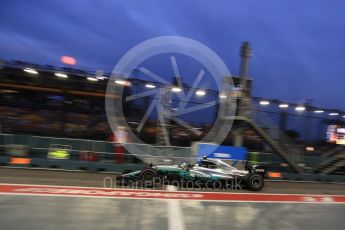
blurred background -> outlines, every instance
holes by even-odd
[[[162,129],[155,110],[151,113],[139,133],[138,126],[153,99],[152,96],[129,101],[122,101],[124,114],[130,130],[111,130],[105,111],[105,91],[112,69],[123,54],[136,44],[150,38],[162,35],[176,35],[189,37],[205,44],[219,55],[231,71],[234,82],[231,94],[237,100],[237,110],[233,128],[220,146],[245,147],[247,159],[226,159],[234,162],[251,159],[269,165],[273,171],[284,172],[313,173],[344,175],[344,154],[345,116],[343,100],[343,61],[345,57],[340,48],[345,35],[341,30],[344,19],[340,2],[325,3],[320,1],[313,4],[292,1],[288,3],[256,2],[256,1],[229,3],[222,1],[216,4],[202,3],[168,3],[156,5],[155,0],[143,3],[125,2],[102,2],[96,5],[91,1],[74,1],[70,3],[35,1],[6,1],[1,3],[2,12],[0,46],[0,111],[2,164],[11,164],[10,157],[21,155],[30,158],[61,158],[110,163],[138,163],[144,159],[130,153],[122,146],[139,144],[127,138],[128,132],[134,133],[146,144],[142,154],[166,158],[173,149],[183,149],[179,160],[196,160],[198,144],[209,132],[219,114],[221,93],[215,86],[208,71],[198,86],[194,95],[186,103],[188,107],[206,104],[213,100],[215,105],[179,117],[190,126],[174,121],[167,122],[170,146],[164,156],[160,156],[152,146],[161,144]],[[141,64],[173,84],[182,79],[184,92],[190,88],[199,70],[198,64],[183,56],[176,56],[181,76],[177,76],[163,55]],[[124,80],[119,78],[116,84],[123,92],[123,98],[156,88],[161,88],[165,85],[150,78],[138,67]],[[178,105],[183,99],[171,95],[169,112],[176,113]],[[50,153],[62,150],[62,157]],[[30,161],[29,165],[40,166]]]
[[[1,0],[0,5],[0,218],[4,229],[174,229],[272,229],[338,229],[343,226],[345,169],[345,64],[345,53],[343,48],[345,37],[345,5],[342,0],[301,0],[278,1],[271,0],[167,1],[146,0],[108,1],[76,0],[65,1],[25,0]],[[204,155],[225,161],[241,170],[247,162],[264,165],[269,169],[262,194],[253,194],[249,191],[209,190],[205,193],[194,191],[184,192],[183,188],[159,187],[154,190],[125,190],[126,195],[120,195],[122,188],[102,189],[106,176],[112,184],[116,177],[126,170],[139,170],[151,163],[172,164],[195,162]],[[177,36],[189,38],[202,43],[218,55],[230,72],[227,76],[213,76],[210,70],[191,55],[183,55],[177,52],[158,55],[145,60],[125,75],[112,74],[113,69],[126,52],[142,42],[161,36]],[[110,114],[105,102],[110,98],[119,115]],[[215,143],[212,138],[218,135],[224,136],[222,141]],[[35,196],[21,196],[23,192],[36,191]],[[175,193],[183,197],[183,201],[168,196]],[[162,105],[163,115],[151,105]],[[116,194],[111,199],[103,194],[110,191]],[[107,95],[108,83],[113,93]],[[119,120],[123,121],[121,125],[112,125]],[[200,198],[208,194],[212,199]],[[55,186],[81,186],[59,188]],[[104,199],[92,199],[99,195]],[[155,193],[152,199],[146,196]],[[205,153],[205,148],[213,150]]]

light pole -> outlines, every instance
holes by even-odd
[[[251,52],[252,52],[249,42],[243,42],[240,53],[241,60],[240,73],[241,80],[240,81],[241,88],[241,92],[238,109],[238,116],[242,117],[246,117],[250,116],[251,106],[251,98],[249,86],[247,85],[248,77],[249,60],[251,56]],[[243,146],[243,127],[245,123],[242,121],[238,121],[237,126],[238,127],[232,131],[234,140],[233,142],[234,146]]]

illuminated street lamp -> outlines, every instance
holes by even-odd
[[[173,87],[171,90],[173,91],[171,92],[178,93],[182,91],[182,89],[178,87]]]
[[[297,111],[304,111],[307,109],[303,106],[298,106],[294,109]]]
[[[315,110],[314,113],[324,113],[324,111],[322,110]]]
[[[266,100],[262,100],[261,102],[260,100],[260,105],[261,105],[265,106],[270,104],[270,102]]]
[[[35,69],[31,68],[24,68],[23,71],[24,71],[31,74],[37,75],[38,73]]]
[[[288,108],[290,106],[288,104],[284,103],[280,104],[279,103],[279,108]]]
[[[205,96],[206,92],[203,90],[197,90],[195,94],[200,97],[203,96]]]
[[[156,88],[156,86],[152,84],[145,84],[146,89],[147,88],[151,88],[150,89]]]
[[[60,78],[68,78],[68,75],[67,75],[63,73],[55,73],[54,75]]]
[[[98,79],[96,78],[91,77],[87,77],[87,80],[92,81],[98,81]]]
[[[131,84],[131,82],[124,80],[117,79],[119,80],[115,80],[115,84],[127,86],[130,86]]]
[[[340,113],[332,112],[334,113],[329,113],[330,116],[338,116],[339,114]]]

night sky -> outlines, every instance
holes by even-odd
[[[76,58],[78,68],[111,70],[122,55],[131,48],[144,40],[158,36],[169,35],[185,36],[201,42],[216,52],[225,62],[232,74],[239,74],[239,47],[244,40],[252,43],[253,55],[250,65],[250,75],[254,80],[254,96],[285,100],[289,102],[301,103],[308,99],[312,99],[315,106],[345,110],[345,54],[344,50],[345,34],[345,4],[343,0],[289,0],[285,1],[269,0],[207,1],[193,0],[156,1],[76,0],[65,1],[51,0],[1,0],[0,5],[0,59],[11,60],[19,60],[42,64],[61,65],[60,60],[61,55],[69,55]]]

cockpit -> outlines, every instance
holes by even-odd
[[[208,168],[214,169],[218,168],[218,164],[215,162],[211,160],[207,159],[203,159],[199,162],[198,166]]]
[[[220,160],[217,160],[204,158],[200,160],[198,166],[213,169],[219,169],[230,170],[235,169],[235,168]]]

